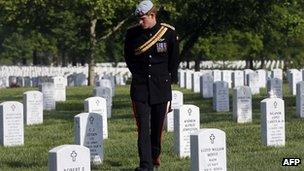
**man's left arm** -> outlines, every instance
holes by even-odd
[[[173,30],[172,29],[172,34],[170,34],[170,38],[169,51],[169,56],[168,69],[170,74],[171,72],[171,77],[172,83],[177,83],[177,71],[179,63],[179,45],[178,38],[175,31]]]

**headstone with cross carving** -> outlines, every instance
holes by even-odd
[[[285,144],[285,115],[284,104],[284,100],[283,100],[279,98],[268,98],[261,101],[261,128],[262,142],[264,145],[271,146],[284,146]]]
[[[191,171],[212,170],[212,171],[217,170],[225,171],[227,170],[226,147],[226,135],[224,131],[217,129],[200,129],[200,130],[190,135],[191,149]]]
[[[39,124],[43,123],[43,95],[41,92],[37,91],[28,91],[23,94],[23,98],[24,116],[24,124],[29,125],[35,124]]]
[[[230,111],[229,110],[229,95],[228,84],[226,82],[222,81],[218,81],[213,84],[213,109],[218,112]]]
[[[0,104],[0,144],[4,146],[14,146],[23,145],[24,143],[24,125],[23,121],[24,117],[23,112],[23,104],[19,102],[15,101],[7,101]]]
[[[239,86],[243,86],[244,84],[244,75],[243,71],[237,70],[233,72],[232,75],[232,86],[233,88]]]
[[[272,97],[274,97],[281,98],[282,100],[283,96],[283,84],[282,80],[281,80],[277,78],[271,78],[267,80],[267,91],[270,96],[271,93]]]
[[[55,97],[55,88],[53,83],[49,82],[43,82],[45,83],[41,83],[40,87],[39,85],[39,89],[43,94],[43,109],[46,110],[52,110],[56,108]]]
[[[105,98],[107,103],[107,117],[110,118],[111,118],[112,104],[112,94],[113,92],[111,88],[110,87],[100,86],[99,87],[95,87],[93,90],[93,96],[96,96]]]
[[[74,117],[75,137],[75,144],[82,145],[87,147],[90,149],[91,161],[94,164],[101,164],[103,161],[103,133],[102,127],[103,129],[102,123],[103,125],[102,115],[98,113],[80,113]]]
[[[199,130],[200,126],[200,114],[199,107],[192,105],[183,105],[178,109],[174,109],[174,147],[176,152],[180,158],[187,157],[191,156],[190,155],[190,134],[191,134]]]
[[[297,88],[296,103],[296,110],[297,116],[303,118],[304,116],[304,81],[301,81],[297,83]]]
[[[54,91],[55,95],[54,94],[55,101],[66,101],[66,93],[67,79],[61,76],[57,76],[52,78],[52,82],[54,83],[55,93]]]
[[[171,107],[173,110],[171,112],[167,113],[165,121],[165,127],[168,133],[169,132],[173,132],[174,130],[174,109],[178,109],[179,107],[183,105],[183,93],[179,91],[175,90],[172,91],[172,96]]]
[[[85,98],[84,104],[84,108],[85,112],[90,113],[98,113],[102,115],[102,119],[103,119],[102,123],[103,127],[103,139],[107,139],[108,137],[108,132],[107,115],[107,108],[106,99],[101,97],[90,97],[86,99]]]
[[[200,78],[201,83],[200,94],[201,94],[203,98],[212,98],[213,96],[213,76],[210,74],[203,74]]]
[[[91,170],[90,161],[90,152],[89,148],[86,147],[81,145],[61,145],[50,150],[48,154],[48,165],[49,171],[89,171]]]
[[[233,117],[237,122],[238,123],[243,123],[252,122],[252,97],[250,89],[248,86],[238,86],[240,87],[235,87],[233,90]]]

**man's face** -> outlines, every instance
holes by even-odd
[[[143,29],[145,29],[153,27],[155,23],[155,14],[151,13],[153,14],[145,15],[141,16],[139,19],[139,23]]]

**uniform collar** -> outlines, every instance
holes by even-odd
[[[144,29],[143,30],[144,32],[149,33],[153,33],[157,32],[160,28],[160,24],[157,22],[152,28]]]

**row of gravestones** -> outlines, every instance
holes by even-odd
[[[55,68],[49,67],[50,68],[45,67],[39,70],[35,67],[23,67],[17,68],[13,66],[11,67],[0,67],[0,71],[4,71],[0,73],[0,87],[37,87],[41,85],[41,83],[51,81],[51,78],[55,76],[60,75],[67,79],[67,86],[84,86],[88,85],[87,78],[87,71],[81,68],[80,70],[73,70],[69,71],[65,69],[59,68],[53,69]],[[131,74],[127,68],[110,68],[108,71],[103,68],[96,68],[98,74],[97,74],[96,78],[101,77],[98,75],[108,75],[112,77],[115,81],[117,85],[125,85],[127,80],[130,78]]]
[[[228,83],[229,88],[246,85],[250,87],[252,94],[260,94],[260,88],[268,87],[269,82],[283,82],[283,73],[281,69],[274,69],[273,71],[259,70],[255,71],[247,69],[243,71],[235,70],[237,71],[225,70],[222,71],[218,70],[203,70],[199,72],[195,72],[190,70],[179,70],[179,86],[183,88],[191,89],[193,92],[198,93],[200,92],[204,98],[209,98],[213,97],[213,83],[217,81],[224,81]],[[289,90],[292,95],[296,95],[296,84],[303,80],[303,70],[289,69],[286,73],[287,80],[288,82]],[[270,86],[275,89],[281,89],[280,83],[276,84],[271,84],[275,86]],[[282,98],[283,96],[282,92],[278,91],[273,91],[277,96]]]

